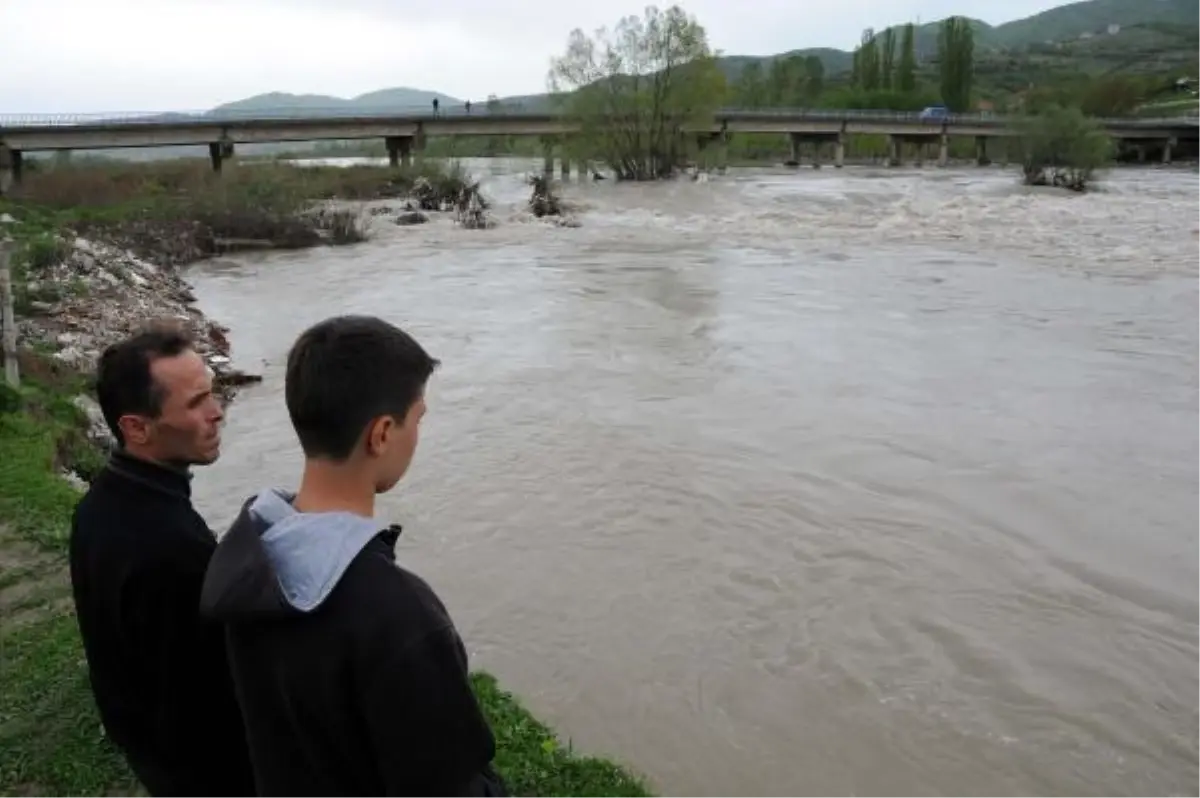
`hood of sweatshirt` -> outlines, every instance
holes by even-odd
[[[382,527],[377,521],[347,512],[304,513],[293,508],[294,495],[272,488],[250,499],[219,544],[209,563],[201,594],[200,610],[204,616],[224,621],[304,614],[317,610],[330,595],[356,556],[376,537],[382,537],[390,550],[401,530],[398,526]]]

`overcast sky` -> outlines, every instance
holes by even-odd
[[[569,31],[614,24],[622,14],[640,14],[645,2],[603,4],[578,0],[0,0],[0,113],[196,110],[270,90],[349,97],[385,87],[404,86],[440,91],[463,99],[543,92],[549,59],[563,51]],[[1053,0],[689,0],[679,3],[707,28],[712,46],[730,54],[768,54],[810,46],[853,47],[863,28],[963,14],[997,24],[1062,4]]]

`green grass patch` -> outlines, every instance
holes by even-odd
[[[0,792],[7,794],[97,795],[109,793],[129,794],[140,788],[120,755],[106,739],[95,710],[75,621],[70,614],[60,614],[22,627],[0,638],[0,660],[4,661],[0,685],[0,749],[5,752],[0,761]]]
[[[497,754],[495,764],[513,795],[564,796],[647,796],[652,794],[644,781],[623,768],[603,759],[578,755],[568,746],[564,747],[551,730],[531,715],[512,694],[502,690],[493,677],[485,673],[477,673],[472,676],[473,686],[491,726],[496,740]]]
[[[79,498],[78,492],[57,474],[66,441],[79,441],[78,425],[82,421],[71,415],[79,412],[65,399],[58,397],[50,400],[38,389],[26,389],[20,397],[24,407],[16,412],[0,413],[0,521],[22,536],[50,549],[64,550],[74,504]]]

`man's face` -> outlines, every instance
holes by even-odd
[[[213,389],[211,374],[202,357],[194,351],[187,350],[174,357],[163,357],[152,362],[150,369],[151,377],[162,397],[161,411],[157,417],[129,416],[122,419],[122,429],[128,449],[157,461],[185,465],[207,465],[218,459],[220,448],[220,426],[223,419],[223,411]]]

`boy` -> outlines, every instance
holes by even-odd
[[[424,580],[396,565],[393,547],[400,530],[374,521],[375,496],[392,489],[407,471],[417,444],[426,383],[438,364],[407,333],[374,317],[346,316],[323,320],[300,335],[288,356],[285,391],[287,409],[306,458],[298,493],[268,490],[249,500],[212,557],[203,588],[200,611],[226,623],[229,659],[260,795],[503,795],[503,785],[491,768],[495,742],[470,687],[465,651],[445,608]]]

